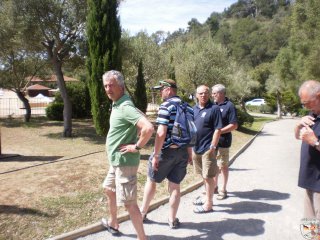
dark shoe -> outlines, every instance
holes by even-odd
[[[114,228],[110,226],[109,225],[107,219],[103,218],[102,217],[101,223],[106,229],[106,230],[114,236],[118,236],[120,235],[120,231],[119,230]]]
[[[143,215],[142,213],[143,220],[143,224],[144,223],[148,221],[147,216],[147,214]]]
[[[209,213],[213,212],[213,209],[206,210],[202,207],[204,206],[198,206],[192,211],[195,213],[200,214]]]
[[[175,229],[179,228],[180,224],[179,219],[177,218],[172,222],[171,223],[169,219],[168,222],[169,226],[171,229]]]

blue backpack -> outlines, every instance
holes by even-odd
[[[194,146],[196,139],[196,134],[197,130],[194,122],[194,118],[193,114],[189,111],[188,112],[188,107],[191,108],[186,102],[175,102],[171,101],[176,107],[177,111],[176,112],[176,116],[171,134],[171,139],[173,143],[174,144],[180,147],[184,145]]]

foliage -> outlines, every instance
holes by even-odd
[[[246,108],[248,111],[253,112],[267,113],[271,113],[271,114],[275,112],[274,107],[270,106],[272,105],[267,104],[263,104],[259,106],[247,105]]]
[[[258,88],[253,89],[253,92],[256,97],[262,97],[262,96],[266,91],[266,83],[268,79],[272,72],[272,65],[269,63],[263,63],[254,68],[250,73],[250,77],[259,83],[257,87]]]
[[[255,89],[259,88],[259,82],[252,78],[249,73],[245,68],[240,66],[235,62],[229,62],[232,72],[231,74],[232,80],[228,85],[227,87],[228,95],[229,96],[236,100],[243,106],[244,106],[244,101],[253,93],[251,92],[255,92]],[[244,107],[241,108],[244,109]]]
[[[30,81],[35,75],[40,75],[45,71],[46,63],[43,59],[43,52],[38,38],[39,36],[35,29],[34,24],[26,25],[23,15],[23,8],[20,3],[12,0],[8,0],[1,3],[0,12],[0,40],[1,44],[0,55],[0,86],[3,88],[9,89],[16,93],[18,97],[23,103],[26,110],[25,121],[29,122],[31,115],[31,108],[28,99],[25,97],[24,92]]]
[[[320,51],[320,2],[312,0],[305,1],[297,0],[293,6],[291,18],[291,29],[288,47],[282,49],[277,58],[278,73],[281,78],[287,81],[291,81],[296,91],[300,83],[308,79],[320,79],[319,61]]]
[[[56,77],[58,86],[63,98],[64,104],[63,118],[64,124],[63,137],[72,137],[72,107],[66,88],[66,84],[64,80],[62,67],[65,61],[77,55],[77,45],[82,39],[83,32],[86,12],[86,0],[80,0],[76,1],[72,0],[59,1],[53,0],[25,0],[23,1],[19,1],[24,10],[23,15],[25,18],[25,24],[34,26],[40,37],[38,40],[42,45],[46,51],[46,58],[49,62]]]
[[[59,101],[56,101],[52,103],[46,108],[46,116],[47,116],[49,120],[63,121],[63,110],[64,106],[63,102]]]
[[[309,110],[305,108],[299,108],[297,112],[297,115],[302,117],[308,115],[309,114]]]
[[[66,85],[70,98],[73,107],[72,110],[72,117],[75,118],[87,118],[91,117],[91,106],[89,92],[87,87],[85,83],[81,82],[76,82],[78,83],[70,83]],[[60,92],[56,92],[54,103],[56,104],[57,103],[56,107],[51,105],[47,108],[56,108],[49,113],[52,115],[58,114],[56,115],[58,116],[53,118],[48,116],[50,120],[51,119],[57,120],[60,119],[60,115],[63,115],[63,109],[60,109],[60,105],[61,103],[63,107],[63,100]],[[60,111],[62,112],[57,112]]]
[[[147,100],[146,89],[144,77],[143,72],[143,64],[141,60],[138,67],[138,71],[137,80],[136,89],[134,93],[134,100],[136,107],[144,113],[146,113],[148,103]]]
[[[179,88],[183,95],[189,96],[190,93],[194,93],[194,89],[201,84],[205,84],[209,86],[212,86],[217,83],[225,83],[229,82],[229,75],[231,72],[229,65],[231,60],[228,56],[226,49],[219,44],[215,44],[210,37],[205,37],[201,38],[192,38],[185,42],[181,40],[177,40],[172,46],[170,50],[170,55],[173,59],[173,63],[175,67],[175,75]]]
[[[88,84],[91,100],[91,104],[92,114],[97,134],[102,135],[106,135],[109,129],[109,122],[111,101],[106,98],[102,81],[102,76],[105,71],[112,70],[121,70],[121,59],[119,51],[119,47],[121,34],[120,23],[117,13],[118,5],[119,4],[117,0],[110,0],[102,1],[88,0],[87,32],[88,42],[88,56],[87,60]]]
[[[143,63],[143,73],[147,88],[154,86],[159,80],[167,77],[167,72],[169,72],[169,59],[168,59],[160,45],[157,44],[157,40],[154,40],[154,36],[150,37],[144,32],[139,32],[136,36],[130,37],[126,32],[122,34],[121,45],[121,53],[123,57],[123,73],[126,78],[126,86],[129,93],[133,92],[136,88],[136,78],[138,70],[139,62],[142,61]]]
[[[259,17],[259,16],[271,18],[274,15],[283,7],[290,5],[291,1],[289,0],[280,0],[276,1],[272,0],[239,0],[224,11],[224,15],[227,17],[245,18],[250,16],[253,17]]]
[[[295,92],[291,92],[293,91],[289,89],[285,91],[282,94],[283,111],[284,113],[288,113],[292,114],[294,113],[298,113],[301,106],[300,100],[298,96]]]
[[[241,109],[237,107],[236,106],[237,112],[238,123],[239,127],[245,125],[249,126],[253,123],[254,119],[254,117],[249,114]]]

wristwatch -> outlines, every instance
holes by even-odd
[[[216,150],[217,148],[217,147],[211,144],[210,147],[210,149],[212,149]]]
[[[316,148],[318,148],[320,145],[320,143],[319,138],[314,144],[313,146]]]
[[[135,149],[139,151],[140,149],[141,151],[141,147],[139,147],[136,143],[135,145]]]

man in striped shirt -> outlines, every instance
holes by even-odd
[[[184,178],[186,174],[187,164],[192,162],[192,148],[186,145],[179,147],[171,142],[171,134],[176,115],[177,108],[174,102],[181,102],[181,98],[177,96],[177,86],[175,81],[170,79],[160,81],[160,86],[153,87],[155,89],[160,90],[161,97],[164,102],[160,105],[156,122],[158,126],[155,139],[154,151],[150,157],[148,168],[148,179],[145,186],[144,195],[141,210],[143,218],[145,218],[151,201],[155,195],[156,187],[156,183],[161,183],[166,177],[168,180],[168,187],[170,195],[169,203],[170,207],[170,210],[168,218],[168,223],[171,229],[178,228],[180,223],[178,218],[176,217],[180,201],[180,183]],[[188,110],[193,114],[193,109],[188,106]]]

